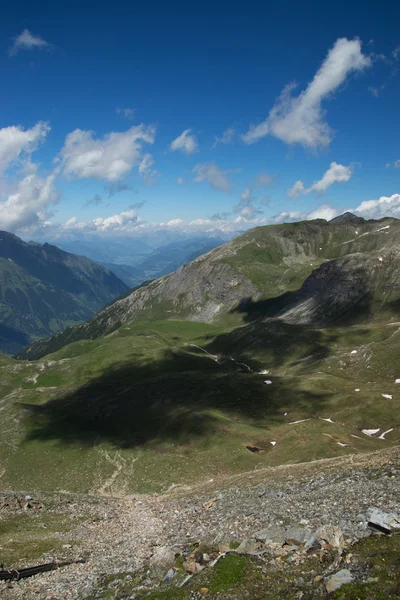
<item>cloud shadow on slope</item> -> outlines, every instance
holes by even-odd
[[[42,405],[22,405],[28,412],[29,440],[53,440],[63,444],[84,444],[89,446],[107,442],[121,448],[158,444],[164,441],[173,441],[178,444],[189,445],[193,440],[217,434],[224,418],[256,425],[284,422],[283,412],[290,410],[311,416],[321,411],[330,394],[329,392],[313,393],[304,391],[296,379],[273,377],[273,385],[263,385],[265,377],[249,371],[228,359],[220,364],[204,355],[167,349],[161,360],[139,364],[124,364],[109,370],[76,390],[68,392]],[[252,368],[265,366],[252,361]]]

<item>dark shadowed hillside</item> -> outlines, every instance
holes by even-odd
[[[7,353],[14,353],[31,341],[63,330],[65,327],[88,319],[108,302],[126,291],[127,286],[107,269],[86,258],[67,253],[54,246],[48,244],[26,243],[16,236],[3,231],[0,235],[0,349]]]

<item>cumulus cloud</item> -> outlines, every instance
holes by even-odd
[[[304,195],[308,192],[303,183],[301,180],[297,180],[294,185],[290,188],[286,192],[288,196],[294,199],[299,197],[300,195]]]
[[[380,199],[363,201],[358,207],[354,209],[354,212],[365,218],[369,218],[378,219],[386,216],[391,217],[400,218],[400,194],[394,194],[391,196],[381,196]]]
[[[191,135],[191,129],[186,129],[175,139],[171,143],[169,147],[171,151],[180,151],[188,155],[198,152],[198,143],[196,137],[193,135]]]
[[[41,141],[45,139],[50,129],[49,123],[39,122],[30,129],[25,130],[20,126],[11,126],[0,129],[0,174],[4,172],[9,166],[14,164],[18,160],[29,160],[31,153],[36,150]]]
[[[117,107],[116,109],[116,113],[121,116],[122,116],[128,120],[132,120],[133,119],[135,114],[135,110],[131,108],[123,108]]]
[[[25,229],[35,225],[47,218],[47,210],[49,205],[53,205],[58,203],[60,196],[55,187],[55,181],[57,174],[57,170],[54,170],[51,174],[46,177],[40,177],[34,172],[27,175],[14,186],[14,189],[5,194],[0,195],[0,228],[9,231],[14,232],[21,229]]]
[[[108,134],[103,138],[94,139],[94,132],[77,129],[67,135],[64,145],[60,153],[59,160],[64,174],[68,177],[77,179],[92,178],[113,182],[117,181],[129,173],[133,167],[143,165],[142,148],[143,143],[153,144],[155,137],[155,126],[147,126],[143,125],[131,127],[128,131],[117,133],[113,132]]]
[[[301,195],[305,195],[313,191],[319,194],[324,194],[329,187],[335,183],[343,183],[349,181],[353,172],[353,165],[345,166],[335,162],[331,162],[329,169],[324,174],[321,179],[315,182],[308,188],[306,188],[301,180],[296,181],[294,185],[289,189],[287,191],[287,195],[292,198],[297,198]]]
[[[232,143],[234,138],[236,134],[236,132],[234,128],[227,128],[223,133],[221,137],[215,137],[214,142],[211,148],[214,149],[218,144],[222,144],[226,145]]]
[[[50,49],[51,45],[38,35],[33,35],[27,28],[24,31],[13,39],[13,43],[8,52],[10,56],[14,56],[21,50],[46,49]]]
[[[309,148],[329,145],[332,138],[332,132],[330,127],[324,119],[325,113],[322,107],[322,102],[341,86],[352,72],[362,71],[371,65],[371,59],[362,53],[360,40],[354,39],[340,38],[336,42],[312,80],[304,91],[297,96],[292,95],[296,85],[292,83],[286,86],[265,120],[257,125],[252,125],[246,134],[242,136],[245,143],[251,144],[268,135],[272,135],[288,144],[293,144],[297,143]]]
[[[194,179],[195,182],[200,182],[206,180],[212,188],[220,191],[227,192],[231,191],[231,183],[226,175],[226,171],[222,171],[215,163],[208,163],[204,164],[198,164],[194,167],[193,172],[197,175]]]
[[[318,207],[311,212],[293,211],[288,211],[282,212],[276,216],[272,217],[272,220],[277,223],[291,222],[303,220],[324,219],[328,221],[335,217],[339,214],[337,210],[333,207],[328,204],[325,204]]]

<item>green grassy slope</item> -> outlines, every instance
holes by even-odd
[[[0,358],[0,434],[4,442],[0,449],[3,488],[58,490],[109,493],[164,490],[173,484],[185,484],[206,478],[262,467],[379,449],[400,442],[399,383],[400,346],[399,221],[378,223],[314,222],[262,228],[247,233],[167,277],[145,285],[100,312],[94,319],[43,344],[41,352],[54,348],[55,352],[32,362]],[[211,304],[226,299],[221,310],[210,324],[195,318]],[[379,430],[368,436],[363,430]]]

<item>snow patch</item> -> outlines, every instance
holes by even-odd
[[[379,439],[385,440],[385,437],[384,436],[394,430],[393,429],[393,428],[390,429],[382,433],[378,438]]]
[[[264,384],[268,385],[272,384],[272,381],[270,380],[266,380],[265,379]]]
[[[311,418],[307,419],[299,420],[297,421],[288,423],[291,424],[289,425],[301,423],[311,420]]]
[[[363,429],[362,432],[363,433],[368,436],[370,437],[374,435],[380,431],[380,428],[376,428],[378,429]]]
[[[261,375],[265,375],[269,374],[269,370],[265,369],[262,370],[258,373]],[[400,379],[399,382],[400,384]]]
[[[387,399],[392,399],[392,395],[388,394],[382,394],[382,398],[383,397]]]
[[[276,441],[272,441],[269,443],[273,446],[275,446],[277,442]]]
[[[358,392],[360,392],[360,390],[361,389],[357,388],[353,391]]]
[[[325,418],[319,417],[320,419],[330,423],[335,423],[330,419],[332,418]]]
[[[390,228],[390,225],[388,225],[381,228],[376,230],[376,232],[382,231]]]
[[[353,350],[353,352],[352,350],[350,354],[357,354],[358,351],[357,350]]]

